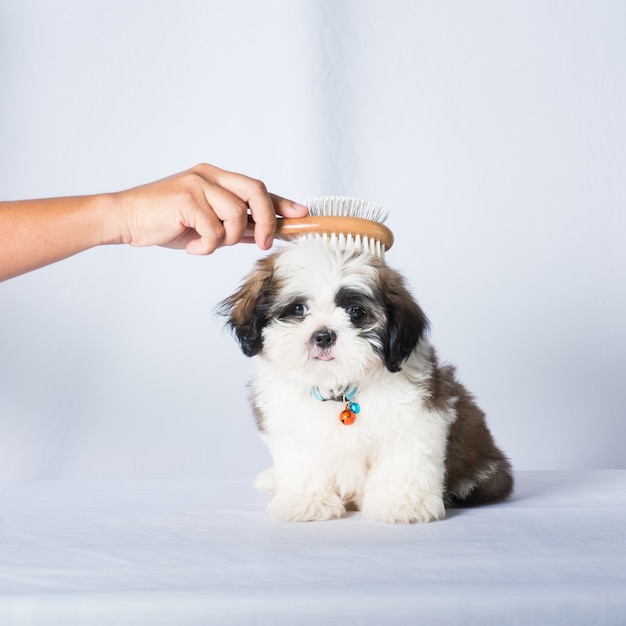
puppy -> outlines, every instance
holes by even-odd
[[[257,356],[258,370],[251,384],[251,402],[261,436],[269,448],[275,465],[258,476],[255,485],[272,497],[267,510],[275,518],[291,521],[327,520],[341,517],[347,509],[359,509],[369,519],[395,523],[427,522],[445,517],[445,505],[471,505],[504,500],[514,489],[510,463],[494,443],[483,414],[468,391],[456,380],[454,367],[440,365],[435,351],[427,339],[428,319],[408,291],[401,276],[377,258],[362,252],[340,251],[320,241],[300,240],[261,260],[236,293],[225,299],[219,308],[247,356]]]

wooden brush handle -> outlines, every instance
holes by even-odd
[[[315,233],[320,234],[340,234],[365,237],[379,241],[384,244],[386,251],[392,247],[394,240],[394,236],[390,229],[380,222],[361,218],[342,216],[309,216],[300,218],[278,218],[276,236],[283,239],[291,239],[303,234]]]

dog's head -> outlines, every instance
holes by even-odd
[[[402,277],[383,262],[369,254],[339,251],[320,241],[299,241],[261,260],[237,291],[221,303],[219,312],[227,317],[244,353],[249,356],[260,354],[283,374],[316,386],[331,388],[356,382],[379,367],[385,367],[392,372],[400,371],[403,362],[415,348],[427,329],[428,322],[421,309],[406,289]]]

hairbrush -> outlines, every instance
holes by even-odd
[[[383,259],[386,251],[393,245],[394,237],[392,232],[384,223],[389,214],[381,205],[356,198],[340,196],[322,196],[310,199],[303,203],[309,210],[308,216],[300,218],[278,218],[276,236],[284,240],[298,239],[302,237],[320,239],[342,249],[364,251]]]

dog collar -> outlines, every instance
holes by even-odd
[[[312,397],[317,400],[322,401],[331,401],[344,402],[352,400],[356,394],[357,390],[357,386],[353,385],[349,385],[339,394],[333,395],[335,396],[325,397],[317,386],[311,388],[310,392]]]
[[[339,418],[344,425],[352,425],[356,420],[356,416],[360,409],[360,405],[357,403],[352,401],[357,393],[357,387],[354,385],[348,385],[341,394],[329,397],[325,397],[321,392],[318,387],[312,387],[310,393],[313,398],[320,401],[328,401],[345,402],[344,410],[340,413]]]

